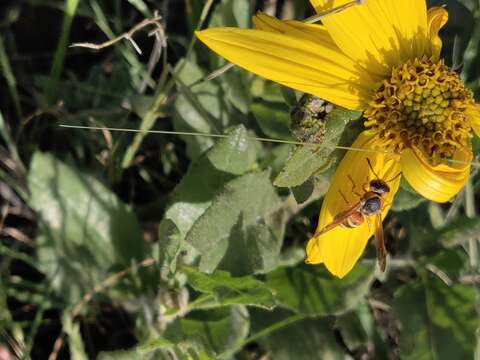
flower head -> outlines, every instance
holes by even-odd
[[[320,97],[345,108],[364,111],[364,130],[352,146],[366,151],[348,151],[338,167],[323,203],[318,226],[318,230],[332,222],[336,215],[358,202],[363,187],[378,175],[383,180],[393,178],[382,212],[382,219],[386,216],[401,179],[394,176],[400,172],[415,190],[427,199],[440,202],[447,201],[457,194],[468,179],[472,155],[470,141],[472,130],[477,134],[480,130],[480,107],[474,103],[472,94],[463,84],[457,74],[446,66],[440,58],[442,43],[438,33],[448,20],[448,12],[440,6],[427,10],[426,0],[368,0],[322,19],[323,25],[307,24],[296,21],[282,21],[260,13],[252,19],[257,29],[218,28],[198,32],[197,36],[210,48],[230,61],[250,71],[289,87]],[[342,277],[352,269],[375,230],[369,220],[354,228],[337,227],[311,239],[307,246],[307,263],[323,263],[335,276]],[[344,0],[310,0],[319,13],[352,2]],[[373,170],[367,166],[367,157],[373,165]]]

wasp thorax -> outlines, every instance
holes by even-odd
[[[380,198],[376,196],[372,197],[371,197],[366,200],[364,205],[363,206],[363,212],[367,215],[371,215],[376,214],[381,211],[382,207],[382,203]]]
[[[443,159],[452,157],[457,149],[468,146],[471,129],[471,122],[467,114],[467,110],[474,102],[471,91],[466,88],[457,73],[449,69],[442,61],[437,62],[425,58],[411,60],[393,69],[391,78],[383,82],[375,93],[369,108],[365,113],[365,126],[377,131],[380,138],[384,140],[388,148],[397,152],[410,145],[420,148],[427,156],[437,159]]]
[[[328,113],[333,109],[333,105],[320,98],[310,95],[304,94],[295,106],[290,110],[291,124],[291,129],[292,133],[298,141],[316,143],[321,143],[324,139],[326,131],[325,118]]]

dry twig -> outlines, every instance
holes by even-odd
[[[104,42],[99,44],[89,42],[75,43],[71,44],[70,47],[82,47],[96,50],[100,50],[109,47],[122,40],[126,39],[130,42],[137,52],[141,55],[142,51],[133,39],[133,35],[140,30],[141,30],[148,26],[153,25],[156,29],[148,34],[163,37],[165,39],[164,31],[160,21],[161,21],[162,17],[156,12],[153,18],[145,19],[141,22],[136,25],[128,31],[113,39]],[[162,47],[164,43],[163,41]]]

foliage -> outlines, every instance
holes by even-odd
[[[322,198],[336,165],[345,153],[334,146],[349,146],[361,127],[360,113],[334,108],[326,114],[322,144],[298,145],[292,134],[291,115],[301,95],[235,67],[212,79],[205,78],[226,63],[194,40],[193,30],[210,26],[251,26],[251,15],[269,2],[240,0],[203,1],[199,0],[5,1],[0,11],[0,143],[0,349],[20,358],[177,359],[229,359],[233,358],[312,359],[374,358],[431,359],[472,358],[478,350],[479,219],[475,215],[475,192],[479,187],[475,170],[467,189],[448,205],[429,204],[403,183],[384,225],[390,259],[386,274],[376,271],[373,245],[368,247],[360,263],[342,280],[333,277],[322,267],[303,264],[304,246],[314,229]],[[431,0],[430,5],[447,4],[450,20],[442,34],[446,61],[453,66],[464,64],[462,76],[477,96],[480,90],[480,5],[474,0]],[[167,37],[159,40],[148,36],[151,26],[132,35],[142,54],[126,39],[98,51],[67,47],[72,42],[100,42],[124,33],[159,10]],[[285,0],[273,11],[285,18],[305,18],[313,13],[307,1]],[[69,129],[60,124],[183,132],[179,135]],[[190,131],[219,136],[191,136]],[[284,143],[269,142],[268,137]]]

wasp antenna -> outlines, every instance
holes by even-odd
[[[315,23],[328,16],[338,13],[356,5],[361,5],[365,4],[367,0],[352,0],[342,5],[326,10],[308,18],[302,21],[305,23],[310,24],[311,24]]]
[[[366,158],[369,166],[373,173],[376,177],[377,179],[381,179],[380,178],[376,172],[375,171],[373,167],[369,158],[368,157]]]
[[[399,173],[395,175],[395,176],[390,179],[384,182],[388,183],[391,182],[397,178],[401,175],[401,172],[399,172]]]

